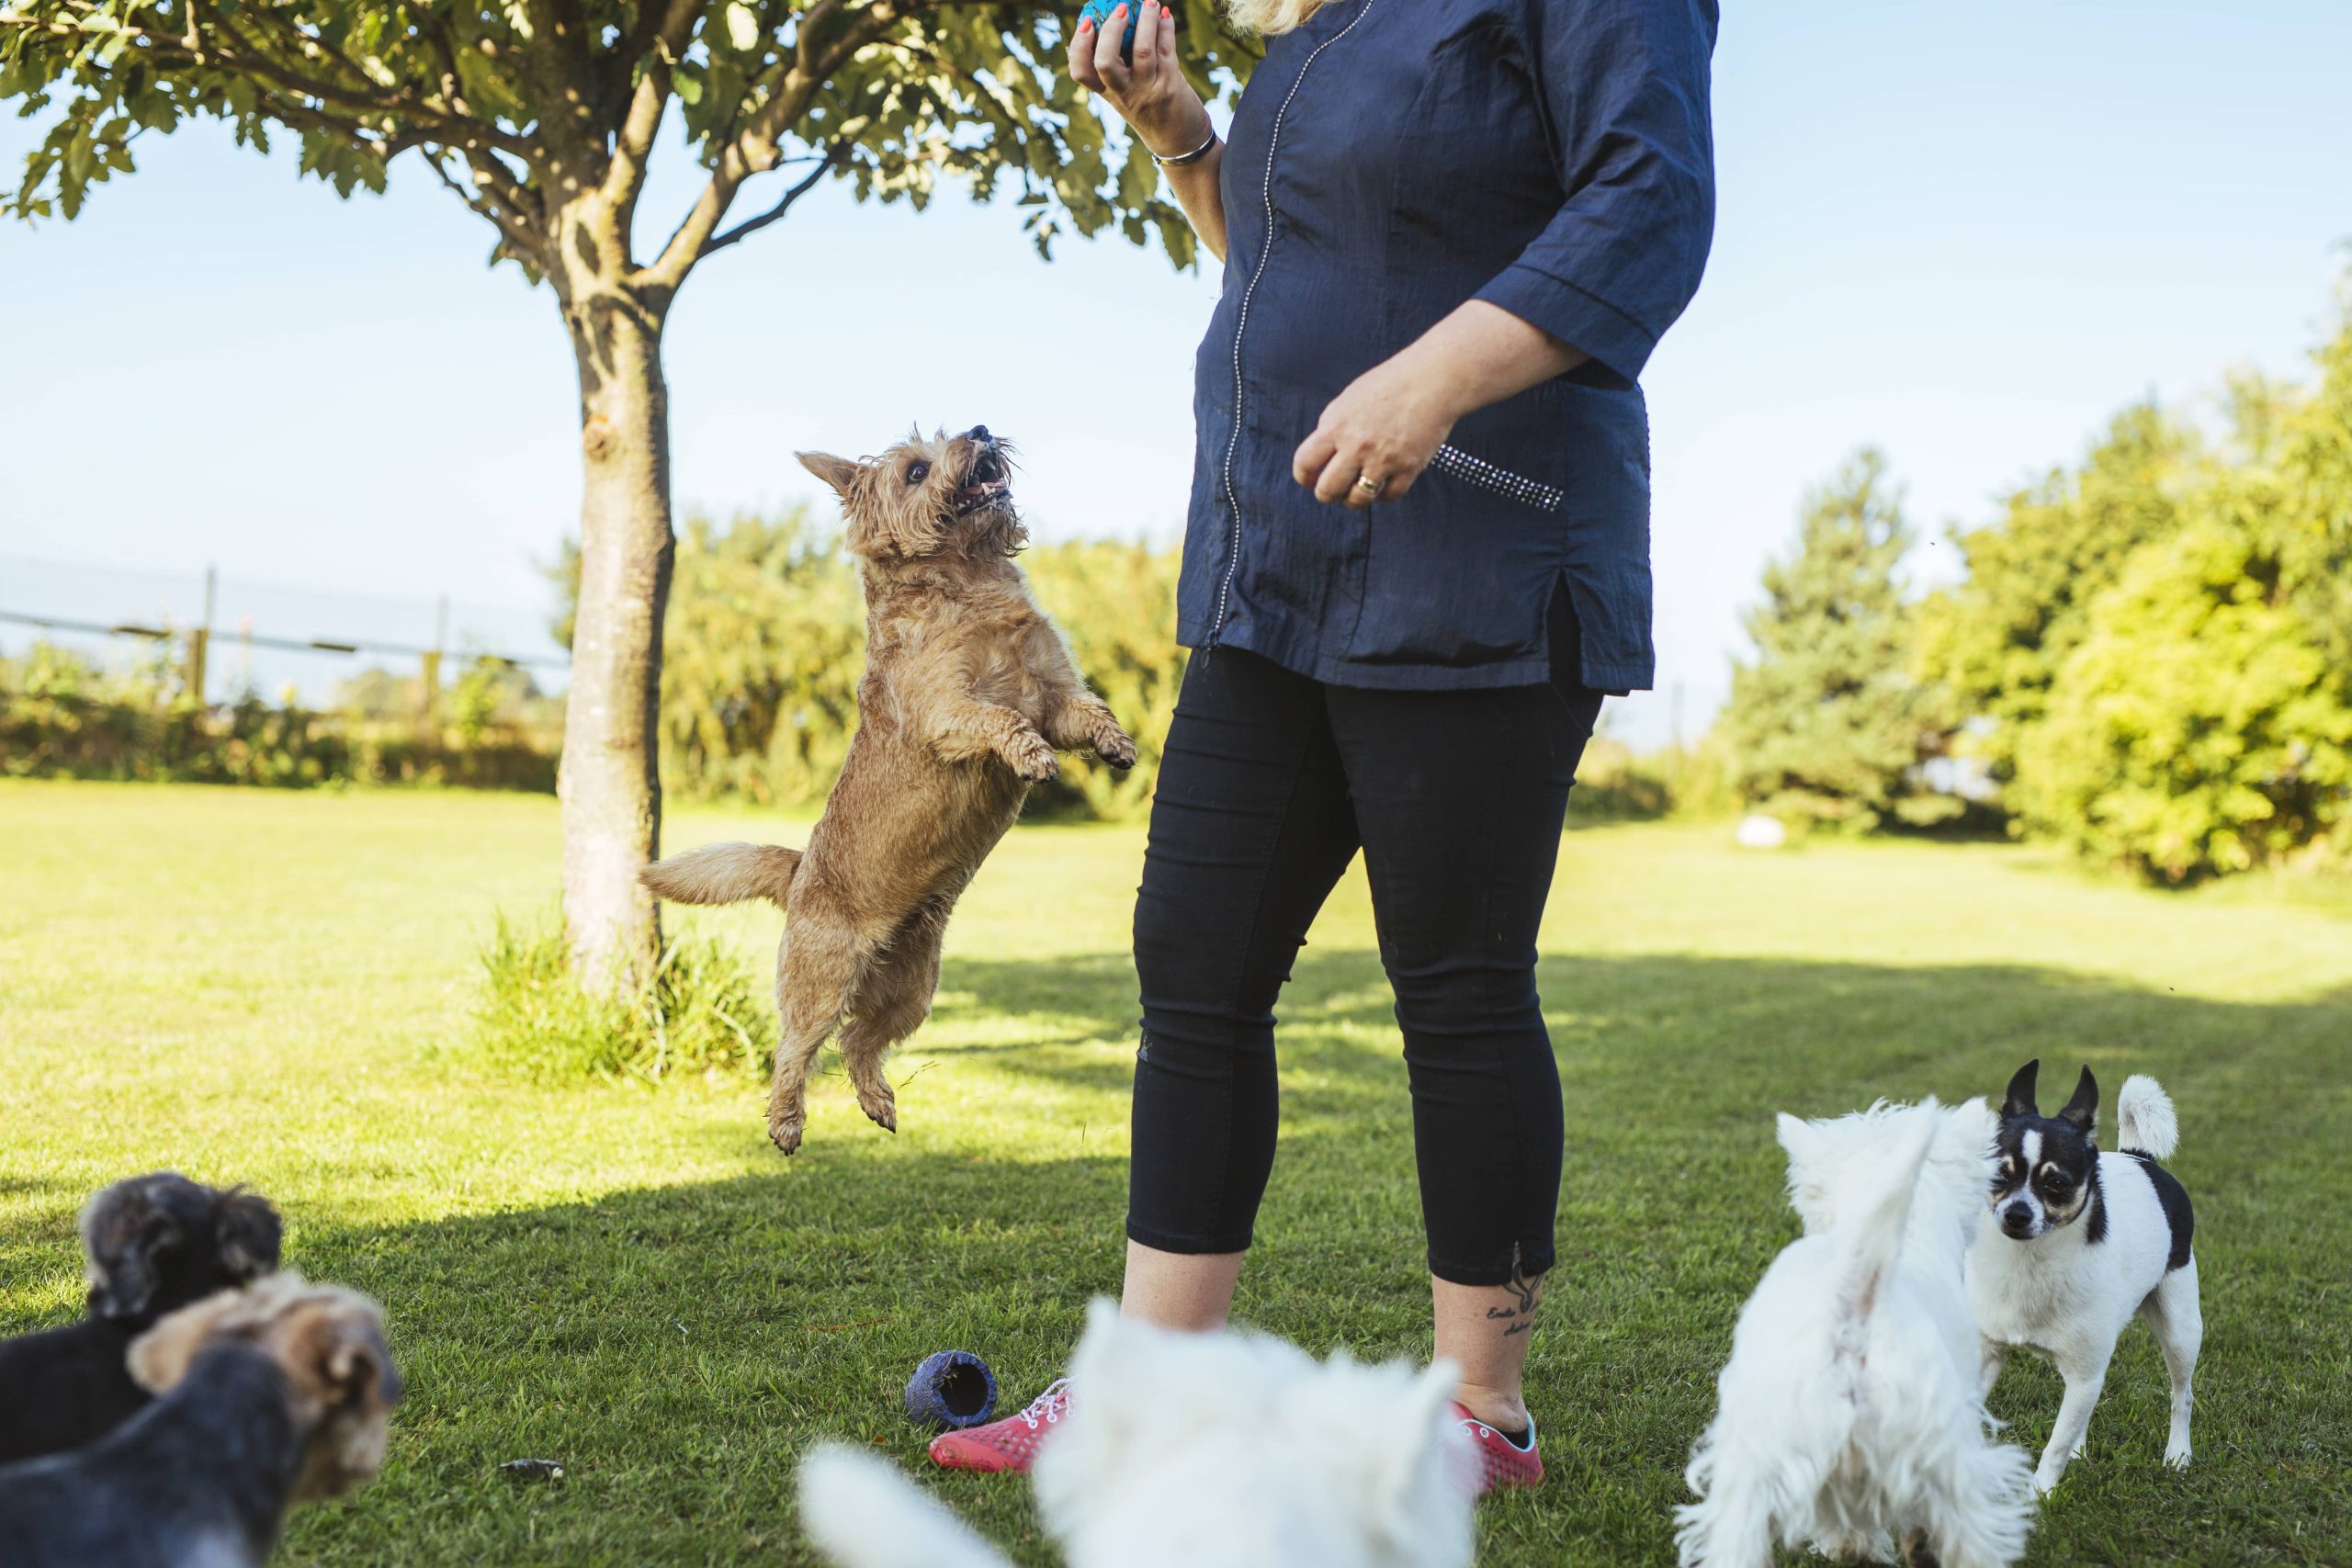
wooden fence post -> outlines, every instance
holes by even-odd
[[[441,688],[441,665],[447,637],[448,601],[445,594],[437,602],[435,632],[433,647],[423,654],[421,661],[420,725],[435,746],[439,743],[435,725]]]
[[[217,577],[216,568],[207,565],[202,613],[198,623],[189,630],[186,670],[184,677],[185,692],[198,710],[205,710],[209,630],[215,609]]]

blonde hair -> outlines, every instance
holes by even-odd
[[[1244,31],[1272,38],[1294,30],[1303,25],[1327,0],[1227,0],[1226,11],[1230,20]]]

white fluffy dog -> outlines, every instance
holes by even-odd
[[[1073,1568],[1458,1568],[1471,1562],[1473,1464],[1449,1405],[1459,1374],[1443,1361],[1418,1374],[1400,1363],[1365,1367],[1341,1355],[1320,1364],[1289,1343],[1254,1334],[1174,1334],[1123,1320],[1110,1303],[1097,1302],[1070,1369],[1071,1411],[1036,1461],[1033,1483],[1045,1526]],[[842,1568],[1004,1568],[1006,1560],[888,1461],[844,1447],[822,1446],[803,1461],[798,1478],[801,1522],[810,1539]]]
[[[1978,1333],[1964,1293],[1963,1265],[1993,1174],[1994,1118],[1981,1099],[1947,1110],[1931,1099],[1913,1109],[1880,1104],[1858,1114],[1810,1122],[1781,1115],[1778,1138],[1789,1155],[1789,1195],[1806,1234],[1781,1252],[1738,1317],[1731,1359],[1719,1378],[1719,1415],[1695,1447],[1686,1479],[1701,1500],[1678,1509],[1679,1559],[1686,1568],[1767,1568],[1778,1540],[1834,1555],[1887,1561],[1895,1542],[1917,1568],[2004,1568],[2022,1552],[2029,1527],[2028,1460],[2017,1447],[1994,1443],[1979,1385]]]

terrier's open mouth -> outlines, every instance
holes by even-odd
[[[967,481],[956,491],[957,514],[967,514],[1009,500],[1009,473],[1005,464],[993,451],[984,451],[976,462]]]

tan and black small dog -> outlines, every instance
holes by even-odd
[[[289,1506],[346,1493],[373,1477],[384,1458],[388,1416],[402,1393],[377,1304],[350,1292],[280,1273],[206,1298],[161,1319],[129,1348],[129,1371],[155,1400],[130,1419],[86,1448],[0,1467],[0,1559],[14,1568],[257,1568],[270,1556]]]
[[[766,897],[787,910],[776,978],[781,1026],[768,1116],[770,1138],[790,1155],[804,1136],[806,1080],[820,1049],[839,1027],[843,1065],[865,1112],[895,1132],[895,1100],[880,1063],[927,1016],[938,982],[941,939],[955,902],[1017,816],[1031,784],[1057,777],[1056,750],[1090,749],[1115,768],[1132,766],[1136,748],[1105,705],[1086,687],[1060,635],[1035,602],[1012,558],[1027,539],[1011,496],[1006,446],[981,426],[956,435],[915,436],[865,462],[805,452],[800,462],[840,494],[847,523],[845,546],[861,559],[867,612],[867,667],[858,691],[860,725],[807,851],[739,843],[711,845],[657,863],[641,873],[646,886],[665,899],[708,906]]]

